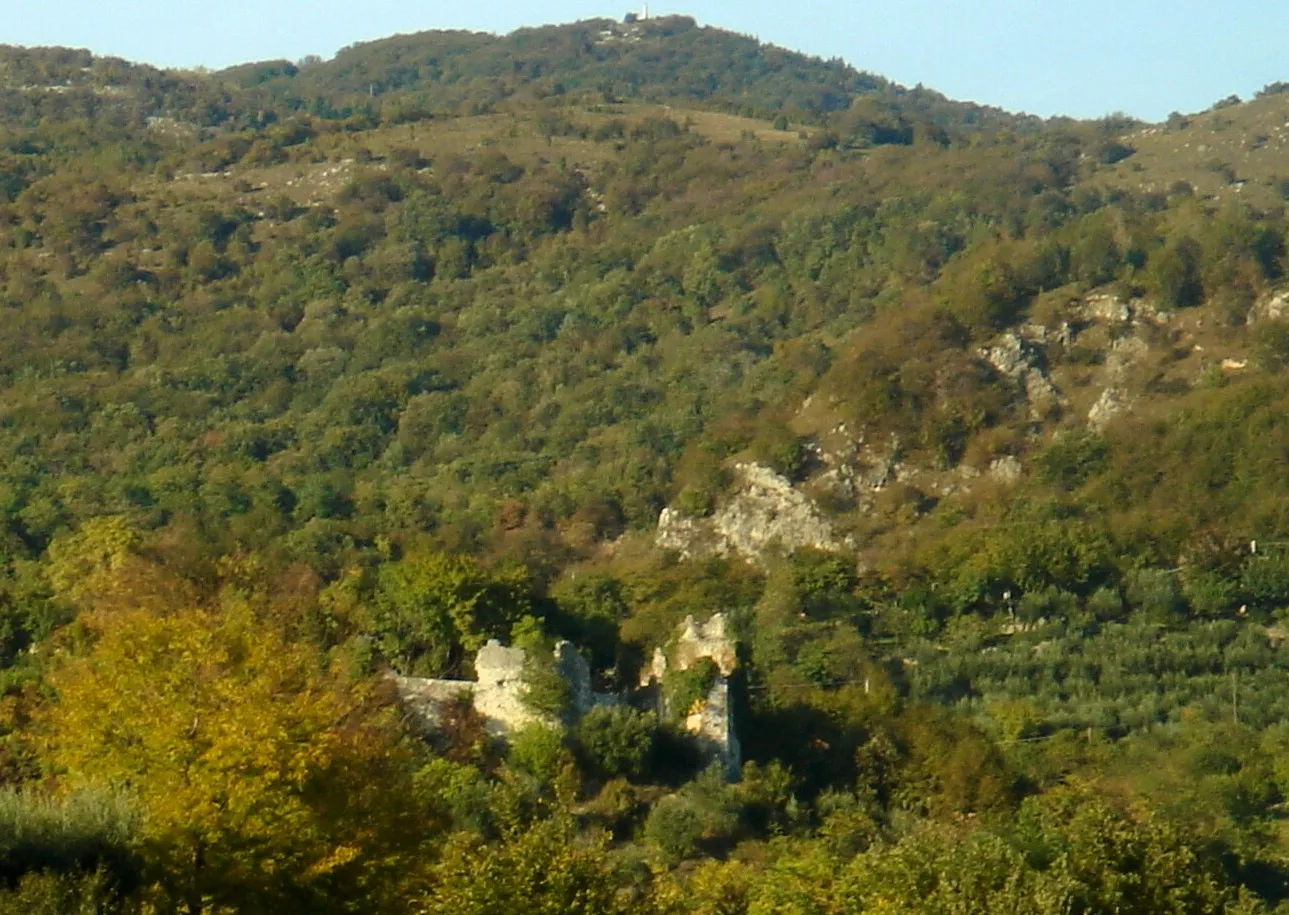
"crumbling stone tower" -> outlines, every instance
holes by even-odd
[[[677,634],[666,649],[656,648],[651,663],[642,673],[640,687],[656,691],[661,715],[682,716],[684,727],[697,738],[704,755],[722,765],[729,780],[738,779],[741,765],[741,751],[734,720],[731,680],[738,666],[737,644],[727,631],[727,616],[717,612],[705,623],[699,625],[691,615],[678,627]],[[715,665],[716,675],[705,697],[687,709],[667,708],[667,693],[663,686],[669,672],[682,673],[689,671],[706,658]]]

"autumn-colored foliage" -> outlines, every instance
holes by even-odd
[[[231,608],[220,614],[185,608],[163,615],[133,609],[112,615],[84,654],[61,662],[49,678],[58,697],[39,722],[55,776],[68,790],[106,786],[130,791],[143,815],[143,840],[161,903],[189,911],[258,910],[292,902],[327,912],[365,897],[374,904],[396,892],[420,843],[433,838],[435,823],[420,814],[389,711],[371,687],[327,670],[307,647],[287,643],[246,608]]]

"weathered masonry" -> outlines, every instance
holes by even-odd
[[[688,616],[666,651],[657,648],[650,664],[642,674],[639,691],[627,696],[593,692],[589,666],[571,643],[562,640],[554,649],[556,671],[570,684],[572,701],[571,715],[574,721],[598,705],[633,704],[642,707],[654,706],[662,714],[678,715],[708,758],[722,765],[731,779],[737,777],[741,761],[730,683],[738,662],[735,642],[727,635],[727,619],[719,612],[701,625]],[[428,728],[433,729],[442,716],[445,704],[463,695],[468,695],[492,735],[499,737],[543,721],[542,716],[528,708],[524,701],[524,669],[527,656],[523,649],[504,646],[492,639],[479,651],[475,659],[476,680],[427,679],[395,676],[396,687],[403,703]],[[718,672],[705,698],[688,709],[666,709],[662,682],[668,671],[685,672],[704,659],[710,659]]]

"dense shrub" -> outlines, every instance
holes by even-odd
[[[603,779],[623,777],[638,781],[649,775],[657,741],[658,722],[654,713],[642,713],[624,706],[596,707],[583,716],[576,729],[575,736],[578,753],[588,771]]]
[[[507,761],[515,769],[532,777],[545,789],[553,789],[569,767],[573,766],[573,757],[566,744],[565,736],[561,730],[542,724],[532,724],[510,736]]]
[[[695,855],[704,833],[704,825],[701,813],[685,799],[677,796],[670,796],[664,798],[654,805],[645,822],[644,837],[669,859],[680,860]]]

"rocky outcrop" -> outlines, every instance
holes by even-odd
[[[860,436],[859,440],[852,439],[845,423],[840,423],[829,433],[829,437],[843,441],[840,448],[831,451],[816,444],[811,447],[816,460],[829,468],[812,480],[812,485],[845,499],[862,498],[879,492],[898,479],[901,469],[900,456],[901,450],[899,438],[893,434],[885,447],[866,445]]]
[[[1069,346],[1073,341],[1075,334],[1074,328],[1067,322],[1063,322],[1053,329],[1039,323],[1030,322],[1020,326],[1018,332],[1021,338],[1035,344],[1042,346],[1053,344],[1064,346]]]
[[[1280,320],[1289,314],[1289,290],[1281,289],[1266,295],[1259,299],[1251,309],[1247,317],[1247,322],[1253,324],[1260,320],[1264,321],[1269,320],[1273,321]]]
[[[1087,418],[1090,426],[1098,430],[1104,428],[1113,418],[1126,409],[1128,405],[1124,394],[1117,388],[1112,387],[1104,390],[1102,394],[1089,411]]]
[[[991,461],[988,472],[990,478],[1003,483],[1015,483],[1020,479],[1023,469],[1021,462],[1015,456],[1007,455]]]
[[[1130,368],[1149,354],[1150,349],[1148,344],[1143,340],[1135,336],[1127,336],[1114,341],[1106,358],[1105,364],[1106,372],[1112,382],[1117,383],[1124,381]]]
[[[737,486],[732,496],[709,518],[695,518],[673,508],[664,509],[660,516],[655,541],[659,548],[679,553],[684,559],[711,555],[736,555],[753,562],[761,562],[773,549],[788,552],[807,547],[828,550],[838,549],[840,545],[831,525],[808,496],[794,488],[789,480],[765,466],[754,463],[739,463],[734,466]]]
[[[1105,323],[1125,323],[1131,320],[1133,316],[1133,310],[1129,304],[1124,302],[1117,296],[1110,294],[1094,294],[1086,297],[1082,309],[1085,319]]]
[[[682,558],[689,559],[704,549],[703,538],[710,533],[707,519],[695,518],[676,508],[667,507],[662,510],[659,517],[655,543],[658,548],[680,554]],[[714,551],[720,551],[715,546],[708,546]]]
[[[980,356],[992,365],[1002,374],[1015,378],[1023,377],[1029,371],[1039,369],[1042,363],[1040,352],[1031,342],[1014,333],[1009,332],[1002,335],[993,346],[983,347],[978,351]]]
[[[1018,381],[1027,400],[1031,420],[1040,421],[1046,418],[1064,402],[1061,396],[1047,376],[1044,356],[1040,347],[1016,333],[1009,332],[1000,336],[994,345],[979,349],[977,353],[1000,373]]]
[[[1130,323],[1137,324],[1147,323],[1157,325],[1164,325],[1172,321],[1175,315],[1171,310],[1158,307],[1149,300],[1142,298],[1134,298],[1126,302],[1116,295],[1103,293],[1090,295],[1084,299],[1081,310],[1082,318],[1087,322],[1113,325]]]

